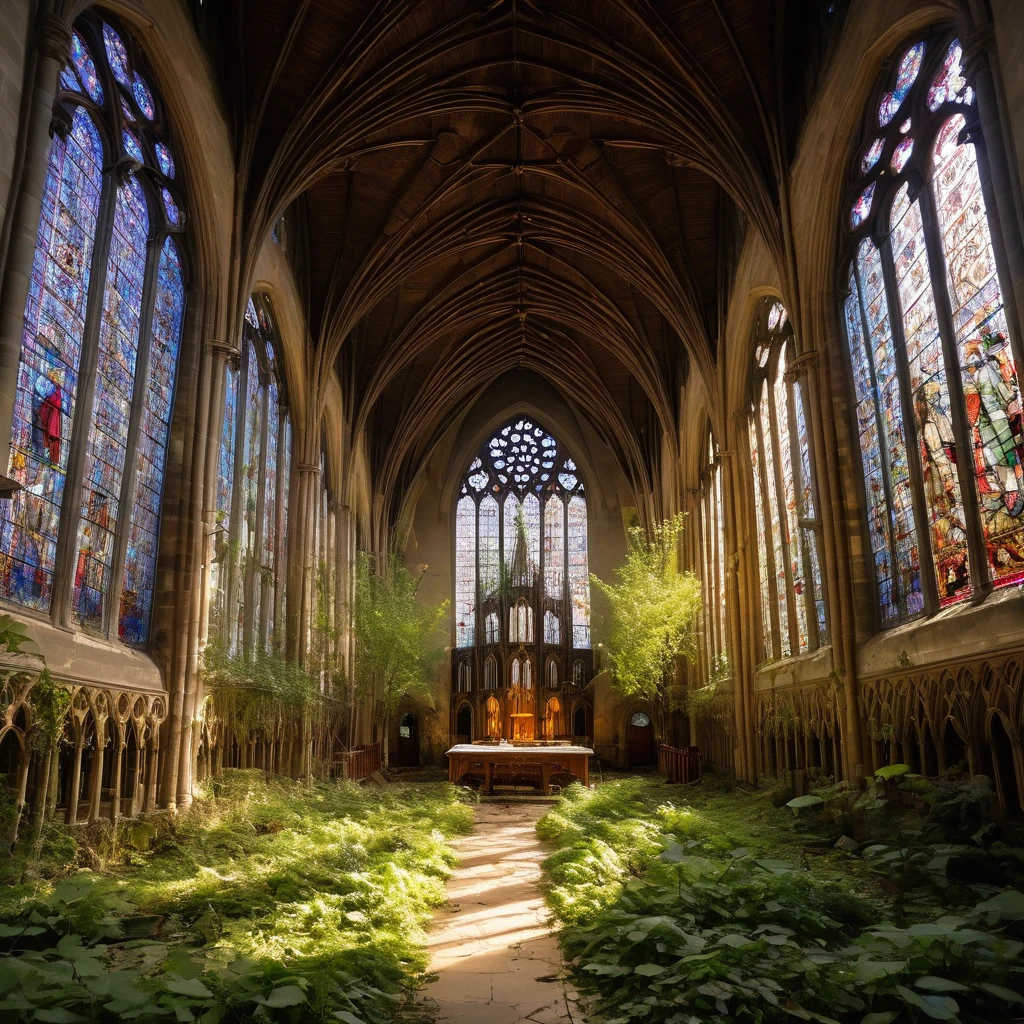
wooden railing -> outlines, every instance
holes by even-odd
[[[660,744],[658,758],[659,770],[664,773],[669,783],[689,783],[697,781],[702,777],[703,756],[700,750],[694,746],[684,749],[672,747],[666,744]]]
[[[340,754],[340,774],[345,778],[351,781],[360,781],[380,770],[382,757],[381,742],[378,742],[353,748]]]

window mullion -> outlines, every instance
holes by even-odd
[[[893,262],[891,238],[886,238],[879,247],[887,305],[890,312],[889,323],[900,387],[901,408],[900,413],[902,418],[918,542],[919,571],[927,614],[934,614],[939,608],[939,602],[932,546],[932,526],[927,508],[916,418],[914,414],[909,363],[903,320],[902,302],[896,282]]]
[[[483,593],[481,567],[480,530],[480,506],[482,499],[478,500],[474,496],[474,555],[475,577],[475,602],[473,647],[477,648],[486,641],[486,628],[483,609]]]
[[[760,455],[757,475],[759,479],[755,481],[755,486],[760,487],[762,496],[763,523],[756,524],[765,531],[765,546],[767,579],[760,581],[760,566],[757,571],[759,587],[767,587],[770,592],[774,591],[777,578],[774,560],[774,548],[770,523],[771,509],[767,486],[767,469],[765,456],[766,446],[763,434],[760,412],[760,391],[755,396],[754,413],[752,419]],[[778,600],[769,600],[770,629],[772,637],[772,650],[764,652],[767,659],[781,657],[781,624],[778,619]],[[758,384],[763,389],[766,380],[762,377]]]
[[[870,333],[868,329],[869,321],[864,301],[859,268],[855,259],[853,265],[853,277],[856,287],[865,355],[869,370],[878,446],[883,468],[883,482],[888,524],[888,545],[891,568],[890,581],[895,593],[896,605],[901,619],[908,617],[907,595],[903,593],[900,580],[900,568],[896,546],[895,504],[892,493],[889,454],[880,406],[880,396]],[[872,573],[878,591],[877,568]],[[881,604],[876,592],[876,611]],[[866,514],[870,517],[871,509],[866,506]]]
[[[77,540],[82,501],[83,476],[87,450],[91,413],[95,399],[100,328],[106,287],[107,270],[118,190],[115,174],[107,172],[104,176],[104,191],[97,220],[92,262],[89,280],[89,295],[83,334],[75,401],[75,418],[61,503],[50,612],[53,624],[71,628],[72,624],[71,610],[76,571]]]
[[[132,512],[132,500],[137,472],[136,456],[151,361],[152,329],[160,252],[160,238],[151,237],[147,247],[147,270],[142,299],[132,405],[125,447],[125,464],[122,477],[109,588],[104,610],[104,629],[107,635],[117,634],[126,555]]]
[[[947,384],[950,395],[950,409],[958,455],[956,469],[965,514],[973,598],[976,602],[991,589],[987,567],[986,545],[982,533],[976,481],[973,471],[973,448],[970,442],[971,432],[967,419],[962,377],[945,268],[945,261],[940,242],[933,196],[930,188],[925,187],[919,198],[938,323],[947,373]]]

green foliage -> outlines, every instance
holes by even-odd
[[[666,678],[673,670],[679,657],[693,658],[696,653],[697,624],[701,605],[700,584],[693,572],[679,572],[677,552],[679,536],[683,528],[684,516],[680,514],[655,526],[649,536],[640,526],[629,529],[630,543],[626,563],[616,570],[617,583],[607,583],[592,575],[593,584],[607,606],[605,629],[607,650],[615,683],[624,694],[652,699],[662,696]]]
[[[8,614],[1,614],[0,619],[0,650],[9,653],[39,654],[39,648],[27,632],[27,625],[16,620]]]
[[[364,791],[351,784],[322,785],[311,791],[286,781],[267,785],[259,772],[226,772],[216,796],[205,796],[146,840],[151,852],[134,855],[133,864],[105,874],[82,870],[63,879],[0,889],[0,1019],[13,1024],[30,1021],[253,1021],[390,1021],[402,994],[424,968],[423,931],[431,909],[444,901],[444,883],[454,859],[446,840],[469,829],[472,815],[452,787],[391,787],[386,791]]]
[[[663,787],[633,778],[588,791],[575,786],[540,823],[539,832],[558,847],[545,866],[550,885],[548,900],[563,926],[562,938],[579,986],[596,997],[594,1019],[610,1024],[749,1021],[770,1024],[795,1018],[845,1024],[900,1024],[931,1020],[972,1022],[1007,1020],[1023,1003],[1024,976],[1016,934],[1024,920],[1024,895],[1014,889],[993,893],[952,914],[934,901],[922,907],[918,918],[894,924],[885,890],[870,878],[873,864],[832,851],[829,842],[811,862],[808,853],[816,847],[814,821],[780,812],[756,795],[736,791],[720,796],[711,778],[709,792],[694,791],[691,805],[665,804]]]
[[[724,685],[730,674],[727,656],[723,651],[713,659],[709,681],[705,685],[694,688],[683,686],[670,690],[670,705],[681,710],[688,715],[692,723],[698,723],[704,721],[720,721],[731,717],[733,706],[733,696]]]
[[[209,712],[227,723],[239,743],[245,743],[255,736],[268,733],[284,715],[304,716],[308,720],[317,720],[325,713],[325,698],[321,693],[318,680],[297,663],[289,660],[276,651],[231,654],[225,645],[212,641],[204,651],[204,677],[211,700]]]
[[[32,711],[32,726],[29,736],[29,742],[35,751],[42,751],[56,742],[63,728],[65,720],[71,706],[71,693],[67,688],[55,682],[48,668],[44,668],[29,691],[28,702]]]
[[[414,576],[398,556],[393,556],[382,565],[366,553],[361,553],[357,565],[354,626],[356,635],[355,672],[357,691],[376,697],[380,715],[386,723],[390,721],[401,701],[409,695],[432,702],[434,671],[443,651],[443,634],[441,628],[448,605],[448,601],[430,607],[416,599],[422,573]]]

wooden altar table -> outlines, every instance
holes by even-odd
[[[481,770],[483,777],[482,792],[490,794],[492,790],[494,770],[497,765],[528,770],[539,768],[541,792],[546,795],[549,791],[550,780],[553,774],[561,772],[573,775],[585,786],[589,785],[589,757],[593,755],[593,749],[579,746],[522,746],[487,744],[458,744],[446,751],[449,762],[449,782],[456,783],[467,773]]]

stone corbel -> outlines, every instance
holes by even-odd
[[[784,382],[789,383],[794,383],[807,374],[808,370],[816,370],[818,366],[818,350],[812,349],[801,354],[791,361],[784,374]]]

